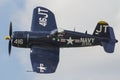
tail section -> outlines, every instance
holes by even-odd
[[[93,34],[94,36],[101,37],[102,40],[101,43],[105,51],[109,53],[113,53],[114,52],[115,44],[117,41],[115,37],[114,32],[112,27],[110,27],[108,23],[104,21],[100,21],[97,25],[95,30]]]

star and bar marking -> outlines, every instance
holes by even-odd
[[[58,37],[57,41],[60,42],[65,43],[66,41],[66,44],[71,45],[75,44],[74,43],[78,44],[76,43],[80,44],[80,42],[82,46],[89,46],[93,44],[95,40],[95,38],[90,37],[92,38],[86,38],[82,37],[78,39],[72,39],[71,35],[68,39],[62,39],[64,38],[60,39]],[[53,38],[53,40],[54,40],[54,39]]]
[[[73,45],[73,41],[74,41],[70,36],[68,40],[67,38],[67,44],[69,44]]]
[[[47,71],[47,67],[44,67],[44,64],[41,63],[40,65],[41,66],[36,68],[40,69],[40,72],[45,72],[46,69]]]

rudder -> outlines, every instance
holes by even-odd
[[[114,52],[115,44],[117,41],[115,38],[114,32],[112,27],[110,27],[108,28],[110,37],[109,36],[109,41],[107,42],[101,41],[103,42],[101,42],[103,47],[105,51],[109,53],[113,53]]]

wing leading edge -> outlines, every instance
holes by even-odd
[[[59,60],[59,48],[45,48],[37,46],[33,46],[31,49],[31,55],[30,53],[32,67],[34,72],[41,73],[54,73],[56,70]]]

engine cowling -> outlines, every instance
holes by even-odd
[[[28,42],[29,44],[29,33],[28,32],[16,31],[17,32],[13,32],[12,41],[12,45],[16,47],[20,47],[27,48],[29,47]]]
[[[12,41],[12,45],[16,47],[27,48],[29,48],[33,45],[45,46],[49,46],[48,42],[49,43],[51,43],[52,38],[51,40],[50,38],[50,34],[49,33],[37,32],[22,31],[21,31],[15,31],[17,32],[13,32]]]

